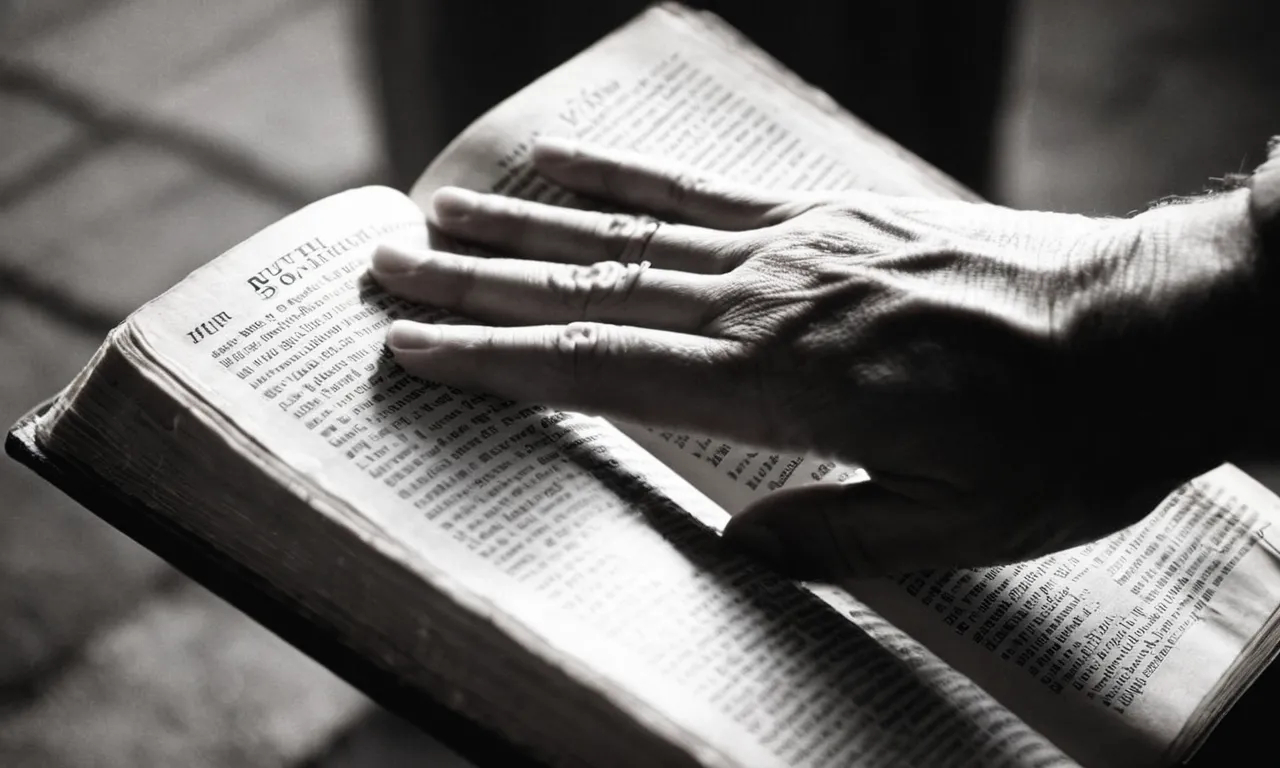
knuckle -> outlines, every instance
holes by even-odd
[[[617,337],[610,326],[599,323],[586,321],[578,321],[567,325],[557,331],[554,341],[554,347],[557,357],[562,364],[561,369],[566,371],[572,384],[581,384],[595,380],[603,361],[615,351]]]
[[[668,182],[667,196],[671,203],[677,206],[683,206],[696,196],[707,193],[711,190],[712,184],[711,180],[706,176],[689,171],[677,171],[670,176]]]
[[[590,354],[597,354],[608,345],[610,327],[601,323],[589,321],[577,321],[568,324],[558,331],[557,342],[557,348],[561,353],[569,355]]]
[[[573,265],[561,270],[553,270],[548,276],[548,289],[581,320],[589,320],[599,308],[624,301],[635,286],[641,270],[637,264],[624,264],[618,261],[604,261],[589,265]]]
[[[595,234],[596,240],[603,244],[606,259],[620,261],[638,261],[643,254],[647,241],[645,231],[647,222],[643,218],[621,213],[605,214],[599,221]]]

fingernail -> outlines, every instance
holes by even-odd
[[[432,206],[437,222],[441,224],[463,224],[468,220],[479,204],[480,195],[472,191],[457,187],[443,187],[432,196]]]
[[[765,526],[748,524],[734,526],[730,525],[726,531],[726,541],[744,553],[785,574],[791,570],[791,559],[783,542],[776,534]]]
[[[579,144],[575,141],[559,137],[548,136],[539,138],[534,147],[534,159],[540,167],[550,169],[561,168],[573,162],[579,154]]]
[[[386,345],[393,351],[417,351],[430,348],[437,345],[440,341],[441,335],[438,330],[431,325],[409,321],[399,320],[393,322],[386,334]]]
[[[388,275],[404,273],[414,271],[424,262],[420,255],[391,246],[383,245],[378,247],[372,258],[371,264],[374,271]]]

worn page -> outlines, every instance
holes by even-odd
[[[370,187],[320,202],[220,258],[130,318],[135,344],[263,449],[292,467],[302,492],[335,500],[370,529],[414,554],[425,577],[488,607],[484,618],[565,667],[619,708],[707,765],[1046,765],[1061,762],[1061,754],[964,678],[877,640],[891,630],[872,621],[860,626],[809,593],[722,549],[713,529],[722,525],[726,513],[628,438],[602,420],[456,390],[409,377],[385,352],[381,334],[395,316],[450,322],[436,310],[409,305],[380,292],[364,275],[376,242],[424,243],[423,215],[407,198],[390,190]]]
[[[1111,537],[1034,561],[987,569],[915,573],[894,581],[853,585],[855,592],[1007,704],[1085,765],[1128,766],[1168,764],[1187,755],[1228,701],[1254,677],[1269,657],[1280,594],[1280,552],[1273,543],[1280,520],[1280,500],[1234,467],[1224,466],[1178,489],[1147,519]]]
[[[1249,522],[1229,523],[1221,506],[1238,486],[1235,478],[1218,475],[1196,487],[1215,491],[1182,492],[1143,528],[1077,553],[985,573],[915,575],[897,584],[852,585],[851,589],[976,679],[1080,760],[1097,765],[1148,763],[1183,747],[1228,671],[1274,607],[1268,549],[1234,559],[1235,549],[1253,541]],[[708,172],[759,184],[798,189],[872,189],[896,194],[953,195],[962,194],[889,149],[846,116],[828,108],[757,52],[748,51],[725,31],[688,14],[656,14],[642,34],[599,47],[586,62],[574,62],[488,115],[436,161],[412,193],[421,206],[445,183],[567,205],[580,202],[534,175],[526,161],[533,136],[559,135],[662,155]],[[816,457],[782,454],[705,437],[618,423],[618,427],[727,510],[737,511],[757,496],[789,485],[859,479],[861,470]],[[955,617],[941,608],[954,599],[968,609],[964,653],[954,652]],[[1201,556],[1196,548],[1217,534],[1227,556]],[[1188,617],[1231,615],[1228,632]],[[989,621],[1008,630],[979,631]]]

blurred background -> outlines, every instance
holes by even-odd
[[[7,425],[72,378],[112,324],[199,265],[294,208],[355,184],[410,182],[446,140],[484,109],[640,9],[633,2],[489,3],[322,0],[0,0],[0,424]],[[789,2],[785,4],[707,3],[779,58],[885,132],[991,198],[1015,206],[1122,215],[1161,195],[1199,192],[1211,177],[1252,169],[1262,158],[1267,137],[1280,131],[1280,14],[1270,2],[1208,0],[971,2]],[[393,717],[19,467],[0,462],[0,766],[161,766],[349,768],[392,765],[465,765],[441,746]]]

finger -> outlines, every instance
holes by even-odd
[[[693,332],[699,331],[707,322],[714,302],[713,278],[688,273],[648,268],[642,264],[623,264],[616,261],[582,265],[481,257],[426,250],[409,250],[382,245],[372,259],[372,274],[390,293],[488,322],[523,325],[562,324],[584,320]]]
[[[450,236],[483,245],[517,257],[586,264],[611,260],[636,263],[647,260],[657,267],[705,273],[727,272],[743,260],[731,258],[732,241],[723,233],[699,227],[676,224],[662,224],[650,218],[622,213],[606,213],[561,207],[494,194],[481,194],[458,188],[448,187],[438,190],[432,198],[433,224]]]
[[[1001,529],[992,530],[953,509],[895,493],[870,479],[846,484],[820,484],[780,490],[764,496],[730,521],[724,533],[727,542],[765,561],[781,573],[797,579],[834,581],[845,578],[890,575],[926,568],[988,565],[1009,560],[1008,543],[1000,540]]]
[[[538,140],[533,149],[533,162],[538,171],[568,189],[594,197],[702,226],[725,230],[744,230],[767,226],[785,220],[796,212],[797,195],[762,190],[706,175],[671,162],[626,151],[587,146],[560,138],[545,137]]]
[[[576,323],[565,326],[531,326],[511,328],[394,322],[387,333],[387,344],[400,364],[412,374],[461,388],[485,391],[523,402],[535,402],[647,423],[708,432],[742,432],[745,401],[744,387],[734,387],[723,363],[735,353],[731,343],[695,336],[656,330],[591,323]]]

